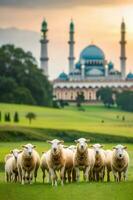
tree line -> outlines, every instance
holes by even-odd
[[[18,48],[13,45],[11,45],[7,44],[0,47],[0,102],[26,104],[45,106],[51,106],[52,104],[52,86],[51,84],[43,74],[41,69],[38,68],[37,63],[35,59],[32,55],[31,52],[25,52],[22,48]]]
[[[105,106],[109,108],[115,104],[121,109],[127,111],[133,111],[133,91],[130,91],[126,90],[121,92],[117,92],[117,91],[107,87],[108,88],[101,88],[101,89],[97,91],[97,98],[101,100],[104,104]]]

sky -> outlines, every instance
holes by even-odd
[[[81,51],[87,46],[92,43],[100,47],[104,51],[107,61],[111,61],[114,62],[116,68],[119,69],[120,67],[120,63],[119,59],[120,55],[120,47],[119,43],[120,39],[120,26],[123,16],[126,23],[127,33],[126,32],[127,46],[127,72],[132,71],[133,73],[133,60],[132,56],[133,46],[133,0],[66,0],[0,0],[0,28],[16,27],[17,28],[27,30],[32,30],[37,32],[41,31],[40,30],[41,23],[44,17],[47,21],[49,30],[48,34],[49,44],[49,74],[51,79],[55,78],[61,71],[68,72],[68,53],[69,25],[71,18],[72,18],[75,24],[75,55],[77,62]]]

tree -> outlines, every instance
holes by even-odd
[[[5,122],[10,122],[11,120],[10,113],[5,113],[5,114],[4,118]]]
[[[78,108],[79,107],[81,106],[81,105],[84,101],[84,93],[82,92],[77,92],[76,103]]]
[[[0,51],[0,101],[3,102],[15,103],[32,104],[51,106],[52,104],[52,86],[48,79],[43,75],[42,70],[38,68],[37,63],[35,59],[30,52],[26,52],[21,48],[17,48],[13,45],[7,45],[9,44],[1,46]]]
[[[26,115],[26,117],[29,121],[29,124],[31,124],[32,120],[35,119],[36,119],[36,114],[32,112],[28,112]]]
[[[19,116],[18,112],[15,112],[14,117],[14,122],[18,123],[19,121]]]
[[[116,102],[117,106],[123,110],[129,111],[133,111],[133,92],[131,91],[124,91],[122,92],[117,94],[116,98]]]
[[[113,105],[114,105],[113,94],[112,89],[107,87],[106,88],[102,88],[99,90],[98,90],[96,94],[97,98],[100,98],[102,102],[103,102],[105,106],[109,108]]]

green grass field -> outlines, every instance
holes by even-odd
[[[116,108],[111,109],[107,109],[100,105],[84,106],[85,111],[79,111],[76,107],[72,106],[62,109],[40,108],[42,107],[5,104],[0,104],[0,110],[2,113],[9,112],[13,115],[16,110],[20,116],[20,121],[18,124],[10,123],[5,123],[3,119],[0,123],[0,199],[7,200],[24,200],[28,199],[49,200],[71,200],[69,199],[78,200],[86,200],[90,199],[97,200],[118,200],[133,199],[133,144],[132,146],[133,138],[133,114],[131,113],[121,111]],[[111,183],[103,182],[105,183],[86,183],[82,182],[78,183],[67,184],[62,187],[60,185],[56,188],[46,183],[42,185],[42,175],[41,170],[39,170],[37,182],[36,184],[23,186],[17,183],[8,184],[4,182],[4,158],[5,154],[9,153],[10,149],[17,148],[21,148],[21,145],[30,141],[32,143],[37,145],[37,149],[39,153],[50,148],[50,145],[45,142],[45,139],[62,138],[67,142],[72,142],[76,137],[86,137],[91,138],[93,142],[104,142],[105,149],[112,148],[113,144],[118,142],[126,143],[130,157],[130,163],[128,177],[128,181],[120,183],[113,183],[113,176]],[[30,126],[24,114],[31,111],[36,113],[37,117]],[[125,121],[122,121],[122,116],[125,116]],[[120,119],[116,119],[118,115]],[[104,123],[100,122],[104,119]]]

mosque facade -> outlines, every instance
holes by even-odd
[[[126,26],[124,21],[122,21],[121,26],[120,52],[120,69],[119,71],[115,69],[114,63],[110,61],[108,62],[105,55],[104,51],[99,47],[97,45],[91,44],[84,48],[81,52],[78,60],[76,63],[74,53],[75,45],[75,41],[74,39],[75,29],[73,21],[71,21],[69,29],[69,39],[68,43],[69,47],[69,55],[68,59],[69,67],[69,73],[61,72],[57,78],[53,81],[54,95],[58,100],[75,101],[78,93],[82,92],[84,93],[85,101],[96,101],[97,99],[96,95],[97,91],[101,88],[108,87],[120,92],[124,90],[133,90],[133,73],[126,74],[126,62],[127,58],[126,57]],[[48,77],[48,43],[47,34],[48,30],[47,26],[47,22],[44,20],[42,24],[41,33],[42,31],[42,36],[40,41],[41,45],[41,59],[40,57],[41,64],[41,68],[44,74]]]

